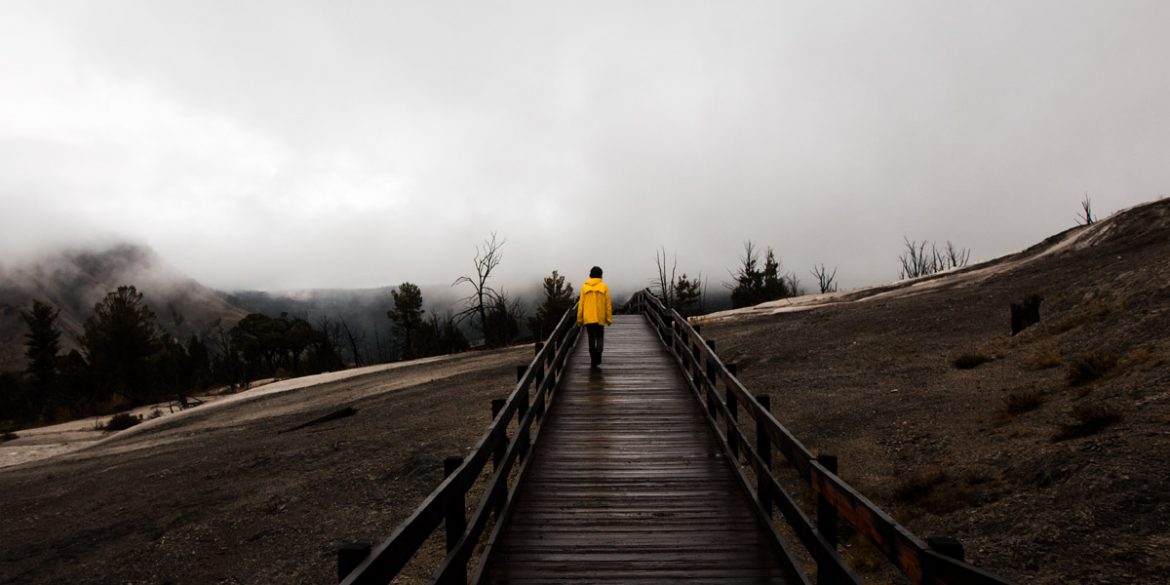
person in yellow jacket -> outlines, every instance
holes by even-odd
[[[612,324],[612,304],[608,287],[601,279],[603,270],[595,265],[590,272],[590,278],[581,287],[576,320],[577,326],[584,326],[588,335],[588,341],[591,360],[591,368],[595,369],[599,368],[604,344],[604,327]]]

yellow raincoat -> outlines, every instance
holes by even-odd
[[[597,324],[607,326],[612,324],[612,304],[608,288],[601,278],[591,278],[582,285],[577,311],[576,325]]]

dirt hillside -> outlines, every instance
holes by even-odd
[[[770,393],[777,416],[813,449],[839,456],[842,476],[919,535],[950,534],[965,543],[970,561],[1020,583],[1166,583],[1170,572],[1170,247],[1170,202],[1164,199],[1055,236],[1029,250],[947,275],[863,291],[776,303],[702,319],[704,336],[715,340],[723,359],[739,364],[741,379],[751,391]],[[1043,297],[1041,323],[1011,337],[1009,305],[1035,293]]]
[[[1160,201],[1060,235],[1018,254],[941,277],[818,298],[782,302],[706,319],[703,330],[727,361],[735,361],[748,388],[773,395],[774,413],[814,449],[838,455],[843,476],[920,535],[947,534],[961,539],[972,562],[1019,583],[1164,583],[1170,571],[1170,330],[1170,201]],[[167,418],[62,456],[0,468],[0,583],[322,583],[334,580],[335,550],[345,542],[382,540],[439,481],[442,457],[467,450],[488,425],[488,400],[505,396],[514,383],[514,366],[530,359],[530,347],[498,352],[478,352],[255,397]],[[1044,297],[1041,323],[1010,337],[1008,305],[1034,293]],[[347,405],[357,414],[324,424],[292,429]],[[857,545],[845,553],[864,563]]]
[[[491,399],[506,397],[515,383],[515,366],[532,358],[528,347],[490,352],[475,352],[280,392],[262,386],[254,397],[201,407],[136,426],[90,447],[52,458],[0,469],[0,583],[121,584],[208,584],[327,583],[336,581],[336,549],[348,542],[381,542],[441,480],[443,457],[465,453],[488,426]],[[349,405],[357,411],[352,416],[318,425],[294,428]]]

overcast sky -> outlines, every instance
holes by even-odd
[[[450,282],[470,268],[475,245],[494,230],[507,240],[499,275],[512,283],[560,270],[578,284],[594,263],[605,267],[607,279],[630,287],[651,277],[658,246],[677,253],[680,271],[710,275],[713,286],[727,279],[746,238],[775,249],[787,268],[809,283],[813,263],[836,266],[846,288],[895,280],[902,238],[951,240],[985,259],[1012,252],[1072,225],[1086,191],[1102,214],[1170,193],[1170,1],[839,2],[391,2],[3,1],[0,11],[0,261],[13,262],[43,247],[116,236],[148,244],[181,270],[220,289],[276,289]]]

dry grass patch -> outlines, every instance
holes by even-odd
[[[958,369],[971,369],[988,362],[993,361],[993,357],[980,353],[967,353],[959,356],[952,360],[952,365]]]
[[[1123,308],[1123,304],[1119,298],[1113,298],[1089,297],[1078,306],[1074,308],[1048,326],[1047,332],[1052,335],[1059,335],[1106,317]]]
[[[1070,385],[1075,386],[1083,385],[1103,377],[1116,367],[1118,360],[1116,354],[1109,352],[1099,352],[1101,353],[1086,354],[1075,358],[1068,366],[1066,377]]]
[[[1080,403],[1072,409],[1071,414],[1073,420],[1069,423],[1063,424],[1060,432],[1054,436],[1054,440],[1063,440],[1088,436],[1095,434],[1122,419],[1121,413],[1117,409],[1102,403]]]
[[[1031,365],[1036,369],[1046,369],[1058,367],[1064,363],[1058,350],[1054,348],[1047,348],[1037,351],[1030,359]]]
[[[898,501],[914,503],[922,500],[947,480],[947,474],[942,468],[932,466],[914,471],[901,476],[895,484],[892,495]]]
[[[1127,370],[1151,362],[1154,355],[1153,351],[1147,346],[1140,346],[1130,350],[1120,357],[1117,365],[1119,370]]]
[[[1004,407],[1008,414],[1013,416],[1025,413],[1039,408],[1045,401],[1046,397],[1043,392],[1034,390],[1009,393],[1004,399]]]

